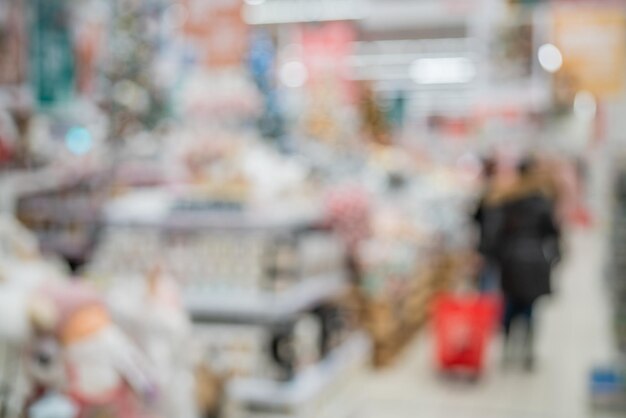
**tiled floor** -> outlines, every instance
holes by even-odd
[[[584,418],[597,416],[590,412],[587,385],[588,373],[593,364],[602,363],[612,357],[608,300],[604,288],[603,264],[604,245],[603,234],[597,231],[579,231],[571,233],[567,258],[561,266],[556,278],[558,290],[553,297],[543,302],[539,308],[538,364],[535,373],[526,373],[520,369],[503,368],[500,357],[501,342],[497,339],[492,344],[486,376],[477,383],[446,379],[437,374],[433,366],[433,345],[427,330],[394,367],[380,372],[369,372],[351,388],[356,407],[349,416],[356,418],[412,418],[416,417],[437,418]]]

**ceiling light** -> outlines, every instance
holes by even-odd
[[[555,45],[551,44],[544,44],[539,48],[538,53],[538,59],[541,66],[546,71],[551,73],[555,73],[560,70],[563,64],[563,57],[559,49]]]
[[[470,59],[462,57],[446,58],[424,58],[415,60],[412,64],[410,70],[411,77],[417,84],[450,84],[467,83],[473,80],[476,75],[476,68],[474,64]]]

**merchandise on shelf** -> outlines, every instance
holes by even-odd
[[[259,379],[269,385],[289,385],[308,369],[319,367],[334,350],[353,338],[357,323],[353,308],[343,300],[347,290],[346,257],[345,245],[324,223],[322,212],[311,208],[296,210],[292,207],[255,208],[250,206],[235,209],[207,207],[198,199],[198,205],[190,205],[186,188],[180,193],[161,189],[122,196],[106,207],[102,238],[87,269],[89,276],[106,287],[119,281],[130,294],[145,285],[138,277],[142,277],[158,263],[181,285],[182,302],[194,321],[193,336],[202,353],[203,362],[221,379],[242,383]],[[245,399],[232,398],[226,390],[226,402],[248,408]],[[112,301],[123,299],[121,295]]]
[[[105,62],[102,67],[109,92],[103,92],[109,112],[111,131],[111,137],[119,141],[124,139],[136,129],[154,129],[168,114],[167,91],[165,91],[163,79],[159,78],[155,67],[161,30],[153,24],[163,18],[164,3],[157,1],[136,2],[122,1],[111,2],[108,44],[114,46],[108,50]]]
[[[264,373],[259,369],[248,365],[255,364],[260,349],[267,350],[269,339],[274,339],[275,351],[303,327],[321,327],[319,340],[315,345],[331,346],[337,330],[331,330],[336,319],[329,308],[323,309],[324,303],[342,294],[345,289],[345,265],[343,245],[331,232],[322,228],[320,216],[283,210],[261,212],[250,209],[231,211],[181,208],[175,199],[156,209],[151,219],[138,208],[135,214],[126,205],[148,201],[140,196],[135,200],[130,196],[113,203],[107,210],[108,217],[102,239],[88,270],[91,277],[105,281],[145,273],[158,259],[182,285],[184,303],[194,319],[205,329],[218,322],[215,335],[205,331],[200,334],[209,336],[207,346],[245,347],[252,357],[245,362],[235,363],[225,360],[229,365],[212,364],[220,370],[227,369],[231,374]],[[303,313],[318,310],[319,325],[312,325]],[[226,353],[223,357],[238,356],[234,353]],[[229,343],[233,338],[241,343]],[[233,323],[247,326],[237,328]]]
[[[394,360],[429,317],[431,301],[438,293],[447,289],[463,274],[464,256],[470,245],[468,226],[464,219],[465,195],[456,191],[458,185],[451,181],[446,184],[443,175],[439,178],[417,180],[401,171],[401,165],[396,164],[388,176],[377,203],[372,207],[371,234],[369,239],[360,241],[357,250],[358,271],[360,276],[358,288],[363,324],[374,340],[374,363],[379,366],[387,365]]]
[[[364,137],[376,144],[383,145],[390,145],[392,140],[391,133],[391,124],[387,116],[381,107],[371,84],[365,83],[361,83],[361,90],[360,111],[363,122],[361,128]]]
[[[350,252],[356,251],[358,244],[369,236],[370,233],[371,211],[369,198],[366,191],[360,186],[347,186],[335,187],[329,191],[326,197],[325,207],[326,213],[326,220],[340,236]]]
[[[22,354],[30,335],[30,326],[27,313],[31,293],[37,288],[47,281],[60,281],[65,275],[63,265],[55,259],[44,259],[40,253],[36,238],[14,218],[3,215],[0,219],[0,317],[4,318],[0,325],[0,350],[2,361],[0,365],[0,385],[3,389],[0,393],[0,408],[11,417],[16,417],[21,411],[25,400],[28,395],[29,386],[24,373]]]
[[[126,279],[115,282],[108,291],[107,304],[116,322],[128,335],[132,335],[135,341],[150,361],[154,377],[159,386],[161,395],[158,402],[158,409],[165,416],[173,416],[193,418],[198,414],[194,392],[196,385],[195,371],[202,363],[194,349],[191,322],[184,308],[177,284],[160,266],[156,266],[144,276],[132,280]]]
[[[184,287],[183,293],[193,298],[202,294],[209,298],[229,297],[228,295],[239,297],[263,298],[264,292],[286,291],[299,283],[309,287],[322,282],[330,284],[341,282],[343,268],[343,247],[332,234],[316,228],[321,223],[313,213],[290,213],[288,217],[282,215],[291,212],[283,209],[262,212],[251,209],[231,211],[181,207],[179,200],[168,201],[167,197],[156,205],[161,205],[149,220],[149,214],[136,214],[137,222],[132,220],[133,206],[147,204],[142,195],[131,195],[112,203],[107,211],[110,216],[105,222],[103,237],[88,270],[93,277],[105,278],[143,273],[153,265],[155,260],[162,260],[172,274]],[[247,303],[237,303],[244,308]],[[248,305],[247,309],[255,309]]]
[[[97,225],[104,189],[102,176],[96,174],[77,178],[64,183],[55,184],[50,187],[43,187],[33,191],[26,191],[20,194],[17,199],[16,210],[17,216],[21,222],[36,233],[43,251],[47,253],[58,254],[64,257],[72,267],[78,267],[86,260],[94,244],[97,232]]]
[[[208,413],[216,408],[214,396],[219,390],[219,383],[189,342],[191,338],[191,326],[176,289],[176,284],[157,269],[134,282],[114,283],[106,299],[95,289],[76,279],[70,281],[60,262],[42,258],[35,237],[14,219],[2,217],[0,223],[0,315],[5,319],[0,326],[0,349],[3,361],[0,365],[0,383],[4,389],[0,395],[0,405],[13,418],[25,412],[30,416],[37,417],[56,411],[64,417],[89,416],[84,414],[114,412],[116,417],[123,418],[178,416],[195,418],[198,410]]]
[[[160,396],[153,372],[146,358],[131,341],[112,321],[102,298],[93,290],[78,282],[44,283],[33,293],[29,308],[29,317],[33,332],[25,352],[25,370],[33,390],[26,403],[25,409],[27,414],[31,415],[48,402],[53,394],[62,397],[67,405],[71,405],[80,416],[106,411],[115,412],[116,416],[129,418],[157,416],[154,401]]]
[[[206,366],[202,364],[189,343],[191,327],[181,305],[177,305],[170,280],[155,274],[145,279],[146,288],[123,286],[125,291],[110,294],[108,307],[105,300],[96,290],[78,280],[68,281],[64,277],[30,271],[28,276],[14,274],[20,270],[10,270],[11,276],[0,283],[0,308],[3,318],[11,320],[0,327],[0,350],[3,354],[3,363],[0,367],[0,384],[11,382],[10,390],[2,391],[0,402],[12,417],[24,412],[30,416],[45,416],[62,403],[69,418],[98,413],[111,413],[120,418],[180,416],[194,418],[200,410],[207,414],[216,408],[215,400],[211,401],[212,393],[219,391],[219,383]]]
[[[370,240],[362,245],[359,253],[361,280],[360,286],[362,323],[372,336],[374,343],[374,363],[379,366],[384,366],[392,362],[412,338],[429,316],[430,303],[438,292],[446,289],[455,273],[447,267],[444,255],[427,249],[428,257],[423,259],[424,249],[420,250],[413,245],[400,242],[394,243]],[[423,261],[429,259],[428,264]]]

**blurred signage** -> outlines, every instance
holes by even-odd
[[[308,78],[312,87],[319,86],[319,83],[336,82],[343,86],[345,95],[350,96],[350,84],[347,80],[351,78],[349,73],[348,58],[352,54],[354,42],[356,36],[354,26],[347,22],[330,22],[315,26],[303,26],[301,34],[303,62],[308,72]]]
[[[184,33],[187,39],[191,43],[198,54],[201,61],[211,68],[221,68],[237,66],[241,64],[247,51],[248,45],[248,26],[243,20],[242,14],[243,10],[243,0],[184,0],[184,4],[187,9],[187,19],[184,26]]]
[[[588,5],[573,8],[563,7],[556,8],[554,17],[555,41],[563,56],[563,67],[561,71],[561,75],[568,78],[577,90],[586,90],[599,97],[604,97],[618,94],[624,88],[624,77],[626,73],[626,19],[621,8],[603,7],[593,7]]]
[[[33,5],[33,16],[31,30],[32,77],[37,99],[41,106],[50,106],[67,99],[71,96],[74,90],[74,57],[69,24],[69,12],[65,1],[34,0]]]

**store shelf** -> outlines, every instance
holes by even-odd
[[[250,323],[271,323],[288,320],[296,314],[314,306],[324,301],[341,294],[347,287],[344,275],[340,272],[336,273],[314,276],[303,280],[291,288],[281,292],[259,292],[251,293],[231,292],[217,293],[213,292],[205,294],[193,291],[186,292],[184,296],[185,305],[194,320],[198,322],[220,320],[243,321]]]
[[[163,224],[174,202],[174,198],[166,189],[156,188],[149,188],[149,189],[137,191],[112,200],[104,209],[104,216],[106,224],[112,224],[120,226],[158,226]]]
[[[263,379],[233,379],[227,387],[227,395],[230,401],[246,406],[253,406],[260,409],[284,411],[294,409],[318,396],[351,371],[366,363],[369,359],[371,348],[370,341],[364,333],[356,333],[333,351],[322,361],[298,374],[291,382],[279,382]]]
[[[251,211],[209,211],[198,213],[191,213],[181,212],[172,214],[166,221],[166,227],[174,229],[193,229],[197,228],[216,229],[261,230],[294,230],[311,227],[319,223],[321,216],[318,210],[304,210],[272,209],[273,210]]]
[[[239,210],[203,210],[195,211],[175,210],[176,198],[163,189],[155,188],[129,194],[117,199],[108,205],[105,209],[105,222],[110,225],[131,227],[138,226],[184,230],[207,229],[268,230],[290,230],[309,227],[320,223],[323,214],[320,207],[297,207],[289,206],[260,208]]]

